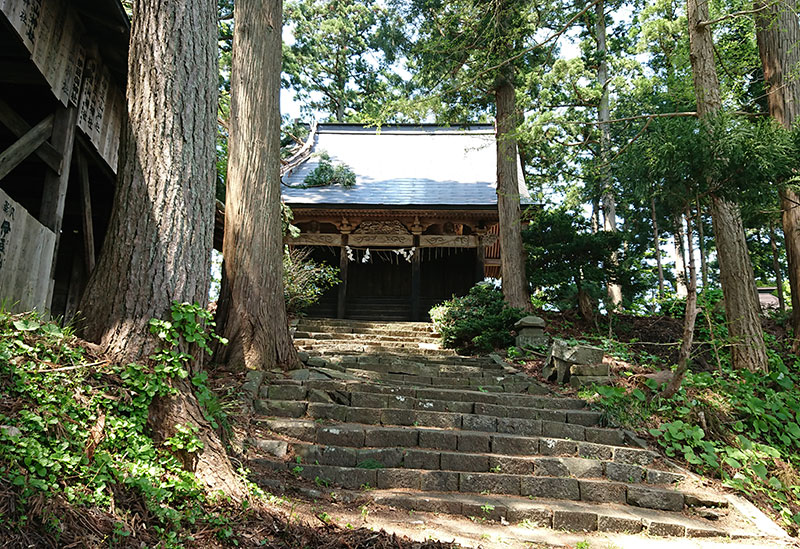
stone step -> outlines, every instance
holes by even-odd
[[[382,322],[360,321],[328,319],[303,319],[296,324],[297,331],[306,331],[336,333],[358,333],[367,334],[371,333],[405,335],[432,335],[436,334],[433,324],[416,322]]]
[[[427,351],[431,350],[446,351],[450,351],[441,348],[437,342],[412,340],[405,341],[382,338],[375,338],[363,336],[356,338],[345,339],[337,338],[324,338],[323,339],[298,337],[296,333],[294,339],[295,346],[299,347],[316,348],[348,348],[352,346],[362,346],[366,348],[381,348],[391,350],[420,350]]]
[[[620,464],[646,466],[651,464],[657,456],[652,451],[625,446],[624,434],[616,430],[589,427],[582,430],[586,440],[565,439],[549,433],[557,433],[560,427],[572,428],[576,426],[554,422],[543,422],[542,435],[524,435],[494,431],[468,430],[453,430],[416,426],[395,427],[347,423],[325,424],[306,419],[257,417],[253,420],[261,427],[273,433],[301,441],[323,445],[345,446],[355,448],[367,447],[386,448],[428,448],[516,456],[550,456],[577,457],[616,462]]]
[[[347,368],[346,373],[368,380],[374,380],[380,382],[389,382],[409,386],[460,387],[469,387],[482,391],[515,393],[526,392],[531,383],[528,379],[514,376],[482,376],[476,377],[472,376],[466,377],[448,376],[444,377],[424,375],[424,373],[416,374],[386,373],[356,368]]]
[[[302,385],[309,389],[315,389],[328,392],[357,392],[408,397],[424,400],[432,400],[491,404],[503,406],[558,410],[583,410],[586,406],[586,401],[579,399],[549,396],[549,393],[534,392],[513,394],[493,392],[488,390],[421,387],[413,387],[386,382],[381,383],[366,381],[338,380],[309,380],[300,382],[292,380],[273,380],[272,383],[282,383]],[[537,384],[532,384],[534,391],[544,390]]]
[[[376,503],[410,511],[440,513],[472,517],[476,520],[504,521],[531,527],[542,527],[575,532],[592,532],[596,531],[614,533],[645,534],[649,536],[702,538],[715,537],[754,537],[750,531],[731,531],[723,529],[715,522],[696,516],[690,517],[677,513],[640,508],[633,506],[608,503],[601,504],[575,501],[561,501],[550,498],[529,499],[517,496],[507,496],[433,492],[419,492],[408,490],[370,490],[364,494]],[[629,547],[648,547],[648,542],[646,538]]]
[[[617,483],[654,485],[663,487],[672,486],[685,480],[685,475],[675,472],[609,461],[572,457],[509,456],[500,454],[457,452],[455,447],[456,439],[443,439],[439,442],[448,448],[428,449],[381,448],[354,448],[330,445],[326,446],[301,442],[289,443],[288,448],[296,463],[341,467],[433,470],[511,475],[520,475],[524,477],[559,477],[569,479],[603,479]]]
[[[330,360],[351,360],[354,358],[369,363],[380,362],[384,363],[391,362],[406,362],[431,364],[452,365],[462,364],[476,366],[485,366],[488,368],[502,368],[491,359],[492,358],[476,356],[447,355],[443,356],[415,354],[409,351],[401,352],[390,352],[366,354],[355,352],[348,351],[336,353],[325,353],[326,357],[331,357]],[[307,351],[310,356],[323,356],[322,349]]]
[[[564,409],[528,406],[508,406],[479,402],[417,397],[404,395],[340,390],[334,391],[325,391],[318,389],[311,389],[301,384],[281,384],[263,385],[258,396],[273,401],[308,401],[312,403],[323,403],[349,406],[358,409],[375,409],[379,411],[389,409],[398,409],[454,413],[481,416],[492,416],[498,418],[517,418],[535,420],[557,421],[578,424],[589,427],[599,425],[602,416],[600,412],[583,409]],[[544,398],[539,401],[545,404],[551,404],[552,400]]]
[[[324,342],[339,342],[362,341],[366,340],[375,341],[397,342],[418,343],[439,344],[440,340],[437,336],[420,334],[414,335],[399,335],[392,333],[340,333],[304,331],[296,330],[293,336],[296,340],[302,340],[309,339]]]
[[[442,377],[458,377],[475,374],[486,376],[504,375],[505,371],[502,367],[494,363],[478,362],[473,363],[458,361],[452,364],[433,363],[422,361],[417,362],[410,360],[404,360],[395,358],[382,360],[378,359],[367,360],[372,357],[360,357],[356,355],[347,355],[332,358],[328,361],[346,368],[352,368],[375,371],[376,372],[418,374],[424,371],[424,375]]]
[[[560,438],[579,441],[602,442],[606,444],[623,445],[625,440],[624,431],[561,421],[500,417],[480,415],[392,408],[385,409],[357,407],[337,404],[315,402],[266,400],[255,400],[255,411],[266,416],[297,418],[307,416],[311,418],[366,425],[429,427],[447,430],[461,430]],[[566,415],[568,420],[590,423],[595,419],[591,416],[585,416],[583,412],[571,412]]]
[[[307,344],[295,344],[298,349],[304,351],[317,351],[320,356],[329,356],[350,353],[358,353],[385,354],[398,351],[403,349],[403,347],[392,346],[389,344],[378,345],[380,344],[365,345],[360,343],[349,343],[327,344],[315,341],[313,343]],[[430,357],[447,358],[458,355],[454,350],[434,348],[421,348],[419,345],[405,348],[417,355]]]
[[[389,490],[400,489],[427,492],[450,492],[517,496],[620,505],[665,511],[684,512],[688,494],[676,489],[618,482],[602,479],[578,478],[497,473],[483,473],[442,470],[400,468],[375,468],[309,464],[292,461],[275,461],[271,467],[280,470],[281,464],[299,477],[314,481],[325,486],[339,486],[346,489],[373,489]],[[724,500],[714,500],[719,505],[728,505]],[[705,495],[701,498],[707,503],[710,498]],[[260,459],[260,465],[264,466],[265,459]]]

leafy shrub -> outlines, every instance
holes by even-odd
[[[481,283],[473,287],[466,296],[452,298],[430,309],[431,318],[442,339],[443,346],[453,348],[463,353],[492,351],[497,348],[506,348],[514,342],[511,332],[513,325],[526,314],[523,310],[511,307],[505,302],[501,291],[493,286]]]
[[[334,166],[328,155],[323,153],[320,157],[318,166],[305,177],[303,186],[307,188],[340,185],[345,188],[350,188],[356,183],[356,175],[348,165],[341,163]]]
[[[317,263],[309,259],[310,250],[295,248],[285,251],[283,263],[284,274],[283,278],[284,286],[284,296],[288,315],[296,315],[316,303],[325,291],[341,282],[337,277],[339,269],[323,263]]]

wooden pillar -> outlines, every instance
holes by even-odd
[[[337,318],[341,319],[345,318],[346,310],[347,284],[347,276],[349,261],[346,250],[346,246],[348,242],[348,237],[346,234],[342,236],[342,244],[340,248],[340,276],[341,282],[338,287],[337,302]]]
[[[86,270],[86,274],[91,274],[95,265],[95,252],[90,185],[87,161],[83,152],[79,150],[76,153],[76,157],[81,187],[81,213],[83,234],[84,254]]]
[[[484,280],[485,276],[485,247],[483,243],[483,239],[479,237],[478,241],[478,245],[476,249],[476,261],[475,276],[476,282],[480,282]]]
[[[67,189],[70,173],[75,132],[77,122],[78,110],[74,105],[65,108],[60,106],[54,117],[52,137],[50,141],[53,148],[62,155],[60,168],[57,172],[48,170],[45,176],[42,201],[39,218],[40,222],[55,233],[55,243],[52,264],[50,270],[50,287],[46,304],[47,309],[51,306],[55,272]]]
[[[411,321],[420,321],[421,319],[420,303],[421,285],[421,251],[419,247],[419,237],[415,235],[414,240],[416,248],[412,257],[411,266],[412,270],[411,285]]]

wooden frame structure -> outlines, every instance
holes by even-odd
[[[73,315],[93,264],[110,215],[120,138],[124,121],[129,20],[119,0],[0,0],[0,126],[0,202],[2,206],[0,249],[0,297],[11,310],[37,309],[68,317]]]

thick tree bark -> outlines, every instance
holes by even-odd
[[[657,266],[658,280],[658,295],[661,299],[664,295],[665,283],[660,244],[659,228],[656,214],[655,199],[651,197],[651,217],[653,225],[653,240],[655,257]]]
[[[744,231],[738,206],[721,196],[712,196],[712,218],[720,268],[720,277],[724,296],[727,325],[732,342],[732,362],[734,367],[766,371],[768,367],[765,345],[759,315],[760,311],[752,265],[746,245]],[[687,15],[690,43],[690,59],[692,67],[698,114],[702,119],[716,114],[722,107],[710,26],[697,24],[709,20],[709,8],[706,0],[687,0]]]
[[[130,44],[127,97],[128,119],[120,150],[120,164],[112,214],[104,246],[80,304],[84,319],[82,333],[85,338],[99,343],[119,360],[145,360],[156,346],[155,338],[149,335],[148,320],[165,316],[174,300],[206,304],[208,292],[214,216],[216,106],[217,102],[217,50],[216,3],[210,0],[177,1],[138,0],[134,2]],[[222,489],[236,499],[244,495],[217,435],[207,426],[188,382],[176,380],[177,395],[156,400],[151,407],[151,424],[158,441],[173,435],[177,424],[193,423],[202,426],[200,437],[206,447],[185,465],[213,490]]]
[[[289,333],[283,293],[283,247],[280,205],[280,120],[279,101],[281,58],[282,4],[280,0],[242,0],[237,2],[232,65],[230,133],[223,250],[224,264],[224,281],[218,306],[217,321],[220,332],[230,341],[223,354],[225,361],[242,364],[251,369],[291,368],[300,364]]]
[[[766,82],[768,87],[767,94],[770,115],[787,129],[791,128],[800,114],[800,81],[796,73],[800,67],[800,24],[797,17],[797,4],[795,0],[772,3],[766,8],[764,0],[756,0],[753,7],[760,10],[756,15],[756,36]],[[783,230],[785,237],[792,310],[791,322],[794,336],[793,352],[797,353],[800,346],[800,195],[790,188],[783,188],[780,192]]]
[[[675,266],[676,294],[678,298],[686,298],[688,295],[685,253],[683,223],[679,216],[675,222],[675,230],[673,236],[675,252]]]
[[[697,276],[692,241],[693,235],[690,212],[687,208],[684,216],[686,223],[688,261],[689,273],[688,293],[687,297],[683,328],[683,335],[680,348],[677,367],[669,383],[660,396],[665,399],[673,396],[679,389],[691,362],[691,355],[697,312]]]
[[[601,92],[600,100],[598,106],[598,117],[600,137],[599,150],[600,171],[599,175],[602,188],[602,205],[604,217],[604,231],[617,232],[616,207],[615,198],[612,187],[612,178],[608,163],[608,153],[610,146],[610,128],[608,122],[610,118],[609,79],[608,75],[605,6],[605,2],[601,0],[595,6],[596,16],[595,35],[598,59],[597,77]],[[622,302],[622,290],[620,284],[609,282],[607,289],[609,301],[614,309],[619,308]],[[613,252],[610,258],[612,265],[616,266],[618,262],[618,252]]]
[[[520,195],[518,184],[517,161],[515,88],[509,79],[504,79],[495,89],[497,116],[496,142],[497,152],[497,188],[500,244],[501,250],[502,286],[505,299],[511,306],[527,309],[531,308],[529,288],[525,270],[524,252],[521,231]]]

